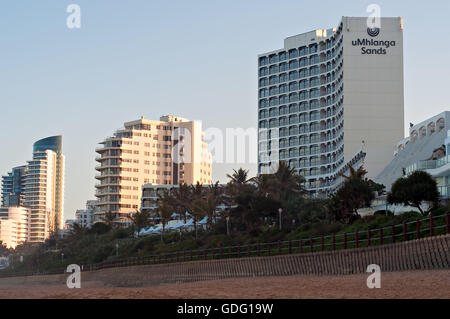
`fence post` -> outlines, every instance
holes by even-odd
[[[355,235],[356,247],[357,248],[359,248],[359,231],[357,230]]]
[[[332,247],[333,251],[336,250],[336,237],[335,233],[333,233],[332,242]]]
[[[433,217],[434,216],[430,215],[429,222],[429,229],[430,237],[433,237],[434,236],[434,232]]]
[[[380,244],[382,247],[384,239],[384,235],[383,228],[380,228]]]
[[[289,240],[288,247],[289,255],[293,254],[292,253],[292,245],[291,240]]]
[[[447,213],[446,218],[446,233],[449,234],[450,234],[450,213]]]
[[[367,233],[368,241],[368,246],[371,246],[371,231],[372,230],[368,229],[368,235]]]
[[[403,240],[406,241],[407,241],[407,224],[408,223],[404,222],[403,227]]]
[[[310,239],[310,252],[312,253],[314,250],[313,244],[313,240],[311,236]]]
[[[281,242],[279,239],[278,244],[278,255],[281,255]]]
[[[416,235],[417,239],[420,239],[421,235],[420,233],[421,231],[421,224],[418,218],[416,221]]]
[[[392,231],[392,243],[395,243],[395,225],[392,225],[391,229]]]
[[[344,249],[347,249],[347,233],[345,233],[344,236]]]

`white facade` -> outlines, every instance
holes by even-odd
[[[369,178],[375,178],[393,158],[393,145],[404,136],[403,45],[403,20],[399,18],[381,18],[381,29],[372,32],[367,25],[367,18],[356,18],[344,17],[336,29],[319,30],[287,38],[283,49],[259,55],[259,169],[260,175],[273,172],[280,161],[285,161],[307,179],[306,187],[315,195],[327,195],[339,185],[339,173],[346,169],[350,163],[356,168],[364,163]]]
[[[448,132],[450,129],[450,112],[446,111],[436,115],[420,123],[411,126],[409,130],[410,133],[408,137],[393,144],[395,155],[392,160],[375,179],[376,182],[385,185],[388,192],[394,182],[405,174],[408,174],[418,169],[430,170],[431,175],[438,178],[438,183],[442,194],[448,194],[447,185],[450,185],[450,181],[445,181],[440,177],[444,177],[447,167],[445,154],[447,149],[443,149],[443,145],[448,145]],[[437,150],[440,154],[435,154]]]
[[[63,229],[63,213],[64,186],[63,181],[65,160],[63,155],[60,155],[50,150],[34,152],[33,159],[28,162],[28,173],[25,179],[24,195],[25,194],[24,206],[31,208],[30,231],[30,242],[42,242],[50,236],[50,233]]]
[[[79,225],[84,228],[91,228],[94,222],[94,218],[95,208],[97,201],[93,200],[91,201],[87,201],[86,205],[86,209],[81,210],[77,210],[75,215],[76,217],[75,222]]]
[[[27,163],[27,171],[23,182],[24,206],[30,209],[31,213],[30,217],[29,240],[32,243],[37,243],[45,241],[52,233],[56,233],[64,228],[64,203],[65,181],[65,157],[62,153],[62,136],[53,136],[37,141],[33,146],[33,159]]]
[[[3,208],[0,208],[0,241],[9,248],[15,248],[19,245],[25,243],[29,238],[29,232],[30,210],[26,208],[22,207],[7,207]]]

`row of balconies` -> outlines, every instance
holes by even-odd
[[[277,99],[263,99],[259,101],[259,109],[263,109],[272,107],[287,106],[282,104],[298,103],[302,104],[307,103],[312,104],[316,100],[320,100],[320,107],[330,106],[338,102],[343,94],[343,89],[341,85],[338,89],[337,87],[334,92],[326,95],[320,96],[320,99],[316,98],[309,98],[300,100],[297,93],[290,94],[286,101],[280,101]]]
[[[281,72],[292,70],[297,68],[320,65],[320,64],[331,63],[336,62],[335,57],[342,54],[342,45],[338,45],[340,46],[335,49],[331,50],[327,53],[323,52],[320,54],[312,53],[308,56],[302,56],[294,57],[281,61],[259,65],[259,72],[261,75],[262,69],[266,69],[273,72],[278,69],[280,73]]]
[[[300,86],[306,86],[306,81],[309,84],[320,78],[321,85],[323,85],[334,82],[335,84],[342,81],[343,75],[343,65],[341,62],[344,60],[341,58],[338,67],[334,69],[328,70],[325,72],[321,72],[319,77],[316,76],[320,74],[313,75],[309,75],[305,77],[301,78],[297,72],[283,73],[279,75],[272,75],[268,77],[264,77],[260,78],[258,85],[259,88],[263,88],[269,86],[278,86],[279,91],[285,87],[287,88],[288,82],[301,80],[298,82]]]
[[[291,81],[300,80],[310,80],[315,77],[321,75],[325,75],[327,76],[333,73],[337,74],[341,72],[343,65],[342,63],[343,59],[341,58],[337,64],[333,66],[322,65],[319,67],[313,67],[309,69],[301,69],[299,72],[295,71],[291,71],[289,75],[287,72],[280,72],[269,74],[269,72],[265,72],[260,75],[260,78],[265,78],[269,77],[269,81],[267,85],[264,80],[263,82],[257,84],[261,88],[269,85],[273,85],[280,84]]]
[[[327,54],[334,51],[339,51],[339,49],[342,45],[343,41],[342,36],[338,31],[332,38],[325,40],[321,40],[316,43],[298,48],[289,50],[289,52],[283,51],[277,54],[271,54],[265,57],[260,56],[258,66],[263,66],[281,62],[285,60],[293,59],[301,57],[305,57],[315,55],[320,52],[322,54],[326,53],[323,51],[328,51]]]

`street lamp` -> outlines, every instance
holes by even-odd
[[[118,248],[119,250],[119,245],[117,242],[115,246],[116,248],[116,257],[118,257],[119,253]]]
[[[61,253],[61,258],[63,264],[64,261],[64,253]]]
[[[279,228],[281,232],[282,229],[282,215],[283,209],[281,208],[280,207],[278,211],[279,213]]]
[[[230,231],[229,226],[230,217],[228,215],[226,218],[227,233],[228,237],[230,235]]]

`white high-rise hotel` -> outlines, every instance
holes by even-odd
[[[279,161],[285,161],[307,179],[306,187],[316,196],[325,196],[337,188],[341,180],[340,174],[345,172],[350,165],[356,168],[364,164],[370,178],[375,178],[393,157],[393,145],[404,137],[403,27],[403,18],[381,18],[381,28],[368,29],[367,18],[344,17],[337,28],[310,32],[287,38],[283,49],[259,55],[258,60],[259,97],[258,101],[259,149],[259,174],[265,174],[275,170]]]

